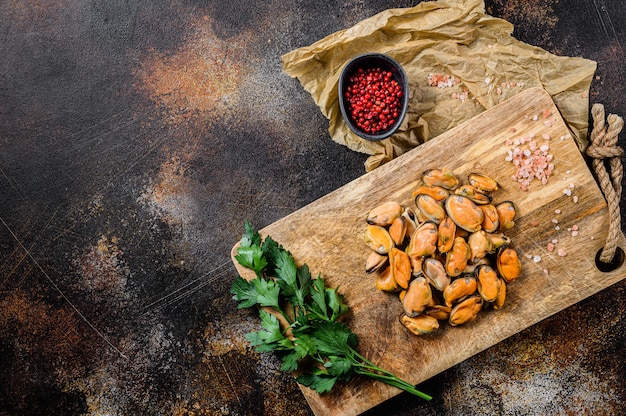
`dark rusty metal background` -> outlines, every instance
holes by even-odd
[[[311,415],[293,377],[280,373],[276,358],[254,352],[242,336],[259,324],[254,314],[237,310],[228,290],[236,274],[229,253],[248,218],[260,229],[363,174],[365,157],[329,140],[326,121],[300,84],[281,72],[280,56],[388,8],[414,6],[418,1],[181,1],[2,0],[0,10],[0,415]],[[436,397],[430,404],[402,394],[371,411],[371,415],[453,415],[626,414],[625,343],[626,281],[622,281],[431,379],[419,387]],[[487,12],[514,23],[516,38],[560,55],[586,57],[599,63],[589,100],[605,104],[607,111],[626,116],[626,7],[622,0],[488,0]]]

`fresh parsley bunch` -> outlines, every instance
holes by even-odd
[[[259,313],[263,330],[246,334],[246,337],[258,352],[274,352],[281,358],[283,371],[290,372],[298,370],[297,381],[321,394],[330,391],[337,381],[347,381],[356,373],[379,380],[430,401],[431,396],[417,390],[413,385],[378,367],[357,352],[358,337],[345,325],[337,320],[349,312],[349,308],[336,288],[327,288],[321,274],[313,279],[307,265],[297,266],[291,254],[269,236],[263,240],[248,220],[244,226],[245,230],[235,257],[241,265],[254,271],[257,277],[249,281],[238,275],[231,288],[233,299],[239,302],[238,308],[263,307]]]

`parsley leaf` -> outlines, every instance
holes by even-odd
[[[319,319],[328,320],[328,308],[326,303],[325,286],[324,281],[320,275],[312,282],[311,297],[314,302],[310,305],[309,309],[311,313],[316,315]]]
[[[234,282],[231,288],[231,293],[235,295],[232,298],[240,302],[237,308],[248,308],[257,305],[275,307],[279,307],[279,298],[280,288],[271,280],[262,279],[256,278],[251,281],[248,281],[239,276]]]
[[[311,336],[314,338],[318,351],[323,354],[330,355],[343,355],[350,356],[354,348],[358,342],[356,335],[347,327],[341,323],[337,322],[321,321],[312,330]]]
[[[291,350],[293,347],[293,342],[283,335],[279,321],[275,316],[263,310],[261,310],[259,314],[261,321],[261,326],[266,330],[262,331],[253,332],[246,334],[246,338],[249,340],[252,346],[256,347],[257,351],[262,352],[268,352],[276,350]]]
[[[314,369],[309,373],[300,375],[297,379],[298,382],[303,385],[311,388],[316,391],[320,394],[326,393],[331,391],[338,379],[338,377],[329,375],[328,372],[323,371],[318,369]]]

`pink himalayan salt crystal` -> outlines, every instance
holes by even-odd
[[[565,250],[563,249],[559,249],[557,252],[558,255],[562,257],[566,256],[567,254]]]

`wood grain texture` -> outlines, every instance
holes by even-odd
[[[359,350],[372,361],[413,383],[418,384],[514,334],[623,279],[625,265],[612,272],[600,273],[595,264],[595,256],[603,245],[608,225],[607,205],[603,196],[552,100],[544,90],[534,88],[526,90],[482,114],[346,185],[261,230],[263,236],[269,235],[291,251],[298,263],[307,263],[313,274],[322,273],[330,285],[338,287],[353,311],[347,322],[359,338]],[[523,275],[509,286],[505,307],[499,311],[484,311],[469,325],[454,328],[444,324],[436,333],[420,337],[409,334],[398,321],[402,308],[397,296],[380,292],[375,287],[375,277],[364,273],[364,264],[369,250],[363,242],[366,215],[374,207],[388,199],[414,207],[411,194],[422,171],[434,167],[446,167],[454,170],[463,181],[470,172],[481,172],[495,178],[503,187],[492,195],[495,201],[511,200],[516,204],[518,215],[515,227],[508,233],[523,261]],[[399,390],[374,381],[358,378],[337,387],[331,394],[321,396],[303,387],[303,392],[315,414],[351,415],[358,414],[398,394]],[[547,142],[554,157],[555,169],[546,186],[534,181],[526,192],[510,179],[515,167],[504,159],[510,147],[505,141],[533,135],[539,144]],[[563,258],[545,247],[554,239],[558,240],[556,246],[568,253]],[[249,271],[241,268],[232,258],[241,276],[251,278]],[[578,225],[579,234],[573,237],[567,228]],[[552,113],[546,120],[542,114],[546,109]],[[625,239],[620,235],[620,247],[625,247]],[[566,188],[571,189],[572,197],[563,193]],[[532,261],[533,256],[541,256],[541,262]],[[556,218],[560,229],[551,221]],[[575,194],[579,202],[572,202]]]

